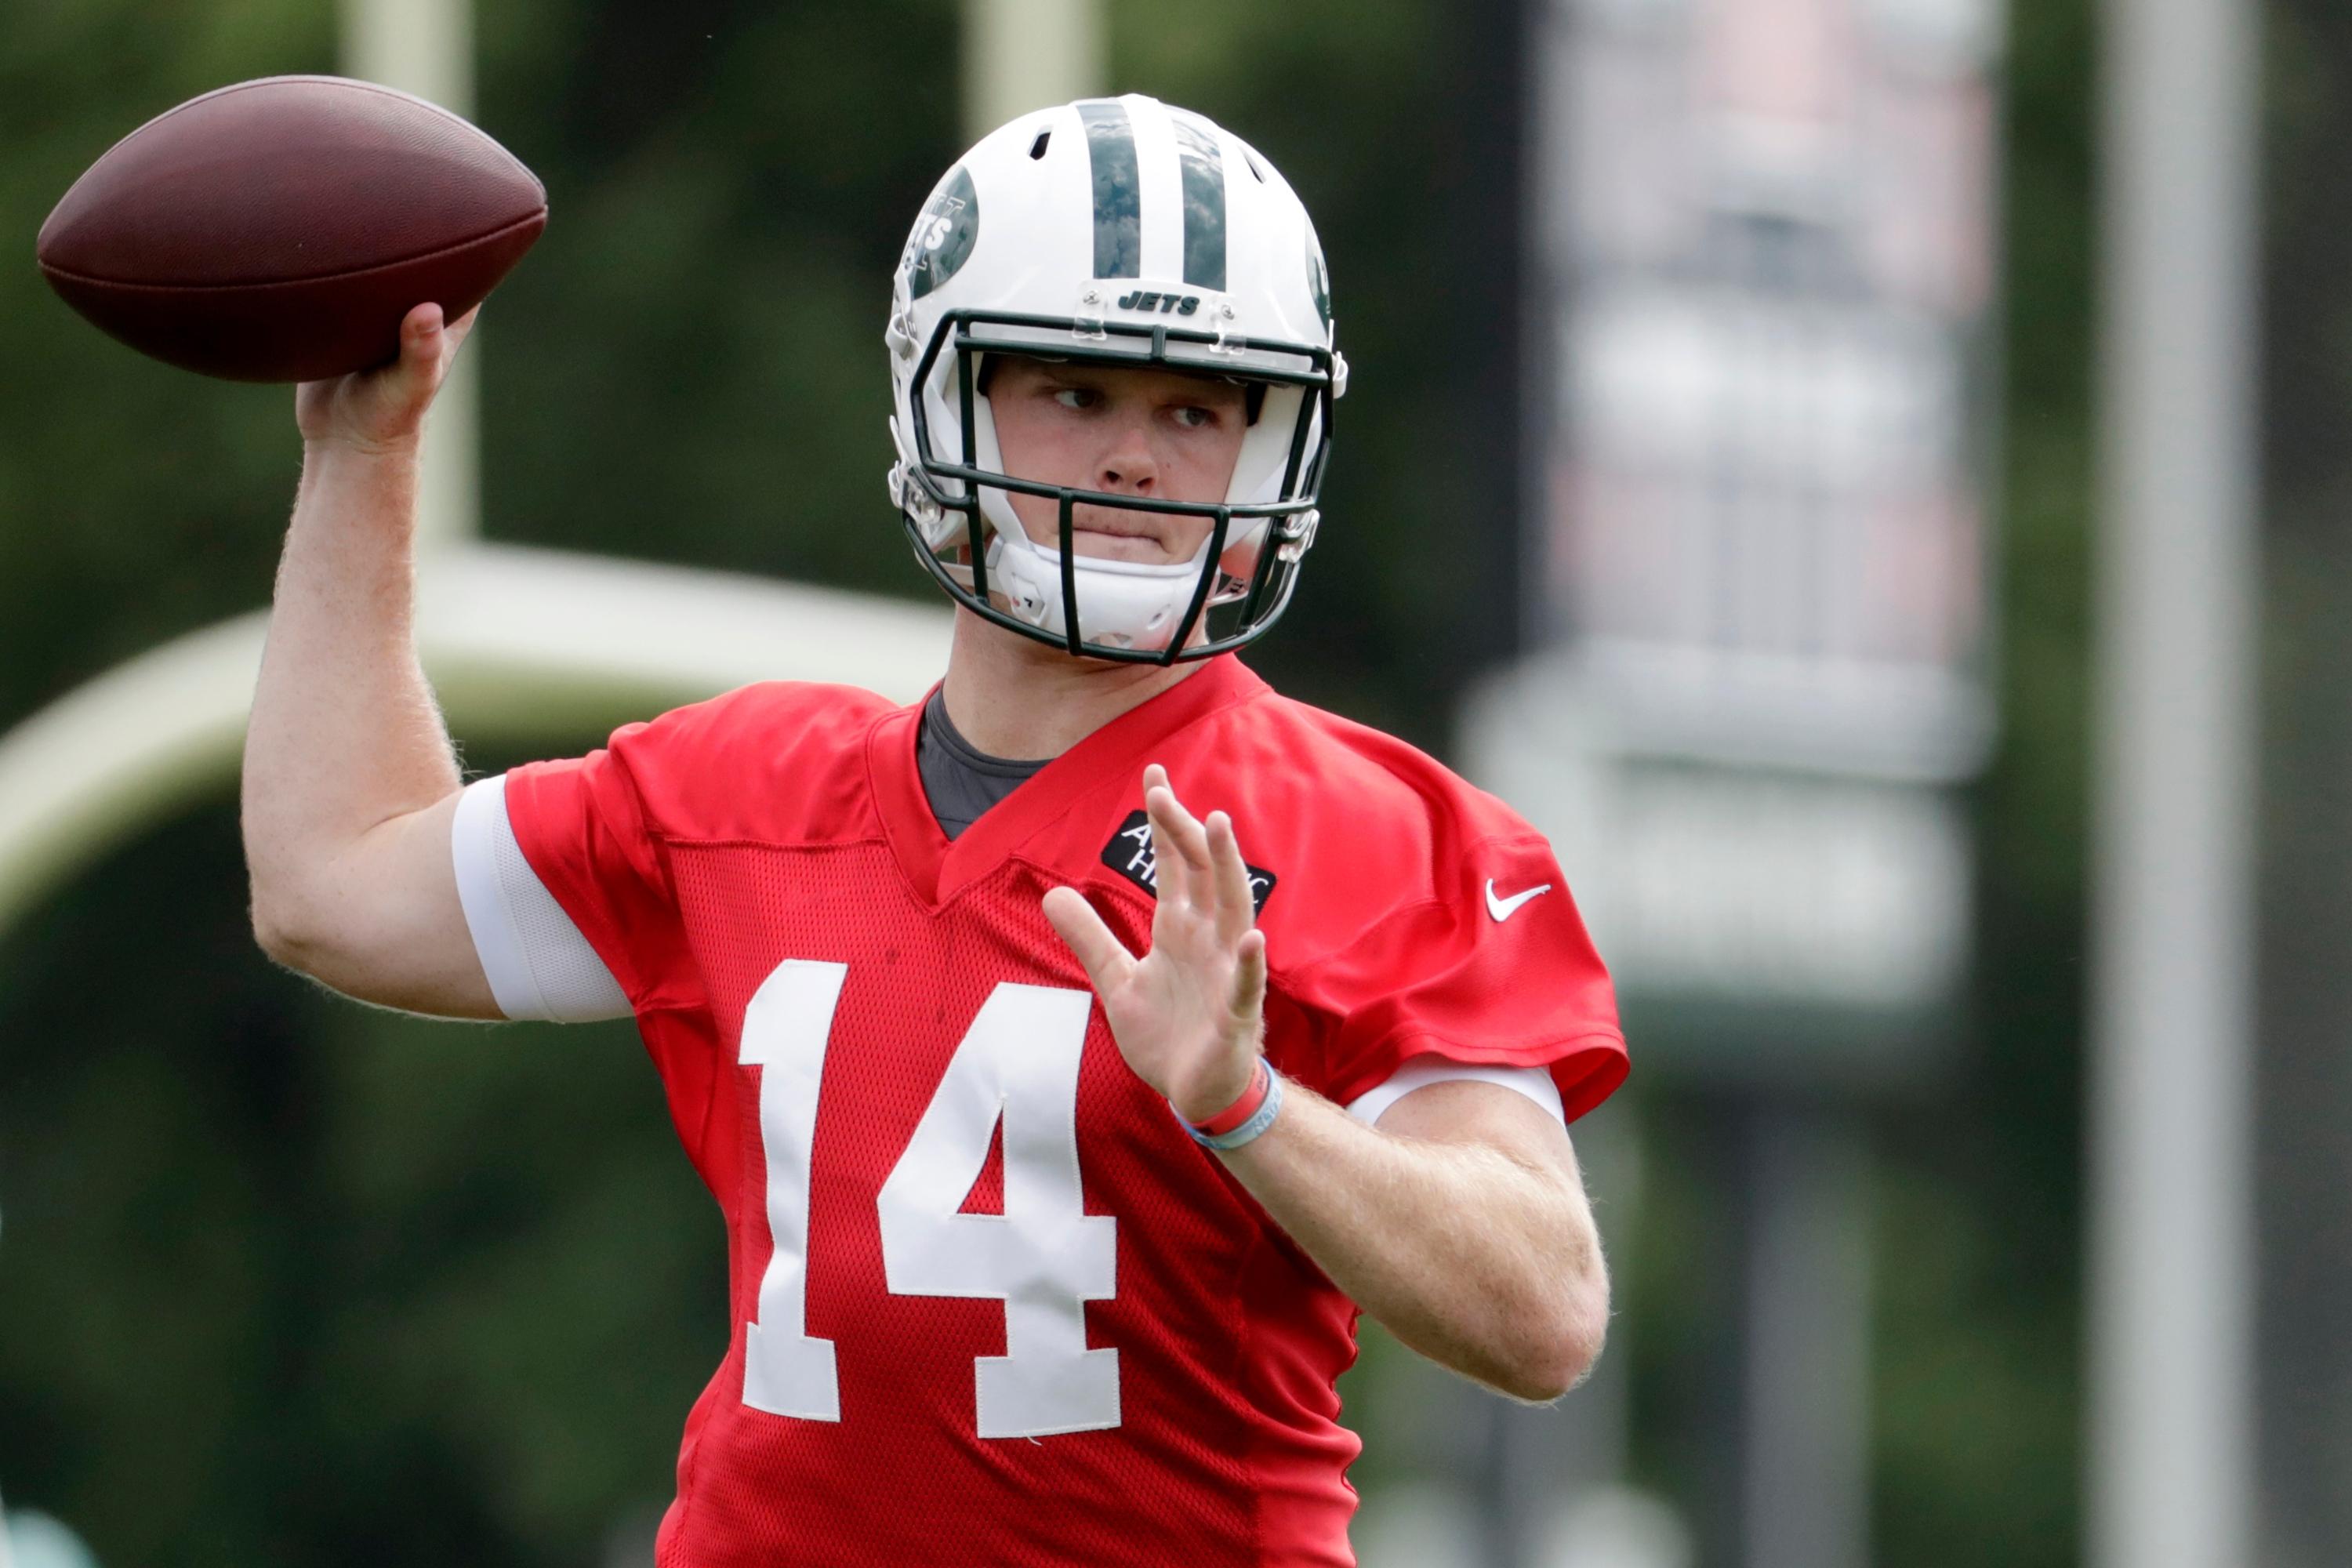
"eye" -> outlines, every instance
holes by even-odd
[[[1212,427],[1219,421],[1215,411],[1198,405],[1181,405],[1173,411],[1173,416],[1181,428],[1200,429]]]
[[[1102,395],[1096,388],[1078,386],[1064,386],[1054,389],[1052,395],[1055,401],[1065,407],[1076,410],[1089,410],[1100,405]]]

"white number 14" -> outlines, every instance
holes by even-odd
[[[968,1029],[877,1200],[886,1278],[893,1294],[1003,1300],[1005,1303],[1007,1354],[975,1360],[976,1421],[981,1437],[1022,1437],[1117,1426],[1120,1419],[1117,1351],[1087,1348],[1083,1302],[1114,1296],[1116,1219],[1084,1214],[1076,1132],[1076,1090],[1091,997],[1086,991],[1008,983],[996,986]],[[759,1289],[758,1317],[748,1325],[743,1401],[770,1414],[831,1422],[842,1418],[833,1342],[806,1333],[810,1171],[823,1064],[846,965],[787,959],[764,980],[745,1013],[740,1061],[761,1068],[760,1119],[766,1152],[768,1220],[774,1250]],[[960,1213],[1003,1121],[1003,1214]]]

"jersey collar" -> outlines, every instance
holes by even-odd
[[[952,842],[942,832],[922,790],[915,755],[921,701],[889,713],[868,733],[868,765],[878,809],[891,849],[920,900],[937,910],[1088,796],[1110,787],[1139,796],[1141,770],[1171,736],[1213,713],[1262,694],[1269,688],[1229,653],[1206,661],[1199,671],[1101,727],[1045,765]]]

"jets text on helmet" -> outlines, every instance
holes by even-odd
[[[1190,294],[1180,295],[1139,290],[1133,290],[1117,300],[1118,308],[1124,310],[1190,316],[1195,313],[1201,303],[1201,296]]]

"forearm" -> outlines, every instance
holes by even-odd
[[[1339,1289],[1416,1350],[1508,1393],[1538,1401],[1564,1394],[1597,1356],[1607,1320],[1607,1276],[1569,1138],[1554,1115],[1492,1083],[1429,1084],[1403,1097],[1374,1130],[1293,1083],[1270,1127],[1239,1149],[1216,1154]],[[1177,800],[1162,766],[1152,763],[1142,773],[1159,879],[1150,953],[1136,958],[1076,889],[1055,887],[1043,900],[1044,913],[1087,972],[1127,1066],[1195,1123],[1237,1103],[1259,1063],[1267,976],[1265,934],[1255,927],[1254,894],[1231,820],[1221,811],[1200,822]]]
[[[1341,1289],[1406,1344],[1456,1370],[1524,1399],[1555,1398],[1580,1377],[1599,1352],[1608,1312],[1608,1280],[1593,1221],[1563,1134],[1559,1138],[1561,1165],[1549,1165],[1487,1143],[1442,1142],[1381,1131],[1292,1082],[1280,1114],[1264,1136],[1220,1159]]]
[[[413,552],[417,459],[413,441],[372,449],[341,441],[310,443],[278,573],[267,642],[247,740],[242,783],[243,825],[257,925],[289,931],[316,918],[335,863],[376,826],[432,805],[458,787],[459,773],[445,725],[417,658],[413,637]]]

